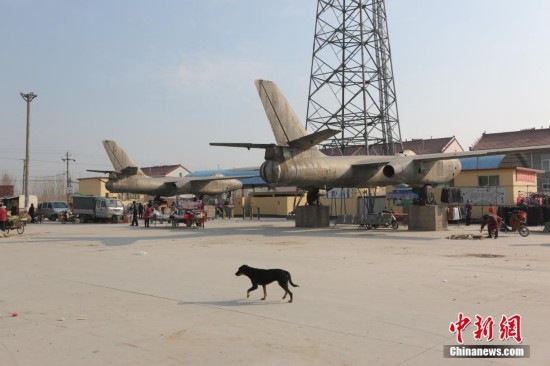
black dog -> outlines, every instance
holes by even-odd
[[[289,272],[281,269],[259,269],[250,267],[246,265],[242,265],[235,274],[236,276],[245,275],[251,279],[252,287],[247,290],[247,299],[250,292],[257,289],[259,284],[263,286],[264,297],[260,300],[266,300],[266,285],[276,281],[285,290],[285,294],[282,299],[286,298],[288,293],[290,297],[289,303],[293,301],[293,295],[288,287],[288,283],[295,287],[300,287],[293,283]]]

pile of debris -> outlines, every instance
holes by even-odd
[[[475,239],[479,240],[484,238],[483,235],[464,234],[454,234],[446,238],[448,239],[457,240],[465,239],[470,240]]]

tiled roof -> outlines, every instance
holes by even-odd
[[[417,154],[427,154],[444,152],[447,147],[454,141],[456,141],[455,137],[447,137],[443,138],[417,139],[407,141],[403,141],[403,150],[411,150]],[[343,155],[349,156],[354,155],[365,155],[365,146],[352,146],[346,148]],[[382,144],[376,144],[369,147],[370,155],[383,155],[383,148]],[[340,152],[337,148],[321,150],[328,155],[341,155]],[[398,145],[396,149],[400,150],[402,148]]]
[[[149,167],[145,167],[141,168],[142,172],[148,176],[151,177],[162,177],[166,176],[175,170],[179,168],[182,168],[188,172],[190,172],[188,169],[179,164],[177,165],[168,165]]]
[[[545,129],[534,129],[497,133],[484,133],[480,138],[469,150],[479,150],[492,149],[504,147],[528,147],[542,145],[550,145],[550,128]]]

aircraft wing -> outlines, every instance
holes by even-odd
[[[219,180],[240,179],[248,178],[257,177],[260,175],[258,174],[254,175],[244,175],[226,176],[218,175],[202,177],[182,177],[189,180],[190,181],[206,181],[206,182],[210,181]],[[177,183],[177,180],[173,181]]]
[[[525,153],[533,151],[538,151],[544,149],[550,149],[550,145],[544,145],[540,146],[520,147],[468,151],[445,153],[440,153],[424,154],[405,156],[365,156],[364,161],[351,165],[355,167],[373,167],[393,161],[401,159],[409,161],[425,161],[446,160],[473,157],[478,157],[496,155],[500,155],[516,153]]]
[[[379,156],[378,155],[374,156],[364,156],[364,160],[358,163],[352,164],[353,167],[374,167],[385,164],[389,163],[389,162],[401,157],[397,156],[383,155]]]
[[[472,157],[476,157],[496,155],[500,155],[516,153],[527,153],[533,151],[538,151],[544,149],[550,149],[550,145],[544,145],[540,146],[519,147],[511,148],[502,148],[496,149],[478,150],[458,152],[446,153],[423,154],[419,155],[411,156],[412,160],[421,160],[425,161],[436,160],[443,160],[463,158]]]

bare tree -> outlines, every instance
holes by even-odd
[[[62,174],[55,175],[57,176],[42,177],[31,181],[30,190],[33,194],[37,195],[39,201],[65,201],[67,196],[66,195],[66,182]]]
[[[8,173],[3,173],[1,181],[1,185],[14,185],[14,180],[10,177]]]

